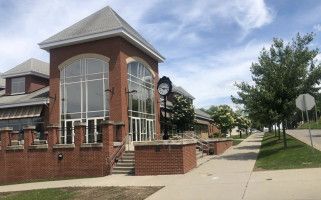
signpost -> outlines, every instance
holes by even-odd
[[[315,101],[314,97],[309,94],[300,94],[298,98],[296,100],[296,106],[301,110],[306,112],[307,119],[308,123],[310,139],[312,148],[312,152],[314,155],[314,150],[312,138],[311,133],[310,123],[308,114],[308,110],[311,110],[315,105]]]

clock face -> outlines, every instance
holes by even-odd
[[[159,94],[164,96],[168,94],[169,92],[169,85],[166,83],[161,83],[158,88],[158,90]]]

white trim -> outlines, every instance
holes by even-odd
[[[7,78],[16,77],[20,76],[33,75],[44,78],[49,79],[49,75],[45,75],[45,74],[33,71],[29,71],[25,72],[15,72],[7,74],[2,74],[1,77],[3,78]]]
[[[12,104],[0,105],[0,108],[5,108],[18,107],[27,106],[36,105],[45,104],[49,104],[49,99],[45,100],[32,102],[20,103]]]
[[[125,30],[123,28],[119,28],[119,29],[108,31],[97,33],[92,34],[84,36],[81,36],[69,39],[51,42],[45,43],[39,43],[40,48],[45,50],[48,51],[53,48],[55,48],[63,46],[67,46],[67,44],[74,44],[86,42],[95,40],[99,39],[108,38],[116,36],[120,36],[126,39],[130,42],[131,42],[137,47],[141,49],[149,54],[150,54],[159,62],[164,62],[165,58],[161,55],[149,48],[129,33]]]

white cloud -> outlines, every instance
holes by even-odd
[[[312,27],[318,31],[321,31],[321,25],[319,24],[317,24]]]
[[[245,81],[250,82],[251,78],[250,69],[252,62],[256,62],[259,55],[259,53],[263,46],[268,46],[264,43],[254,44],[249,43],[248,45],[237,48],[234,48],[219,52],[217,55],[211,56],[207,56],[196,58],[186,58],[184,61],[180,60],[169,65],[163,64],[166,66],[160,68],[161,75],[166,75],[170,77],[175,84],[181,86],[194,96],[196,97],[195,102],[196,107],[202,107],[215,104],[216,103],[223,104],[217,101],[217,99],[221,99],[226,102],[229,101],[230,95],[236,95],[237,89],[234,85],[235,81],[238,82]]]

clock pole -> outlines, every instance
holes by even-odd
[[[168,77],[164,76],[158,81],[157,86],[158,93],[162,96],[163,96],[164,100],[164,107],[165,111],[164,122],[165,122],[164,127],[164,133],[163,140],[168,140],[169,138],[168,132],[167,119],[166,101],[166,97],[170,92],[171,94],[172,88],[172,83]]]
[[[164,95],[164,101],[165,115],[165,122],[164,133],[163,140],[168,140],[169,137],[168,134],[167,119],[166,103],[167,99],[166,101],[166,95]]]

